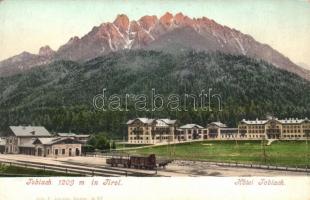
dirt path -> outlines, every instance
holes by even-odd
[[[229,167],[225,167],[210,163],[197,161],[175,161],[169,165],[165,170],[157,172],[159,175],[168,176],[170,175],[175,176],[184,176],[182,175],[191,176],[307,176],[307,173],[303,172],[282,171],[278,170],[257,169],[251,168]]]

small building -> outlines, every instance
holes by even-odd
[[[81,151],[82,143],[76,140],[75,138],[71,137],[55,137],[51,138],[36,138],[33,142],[33,143],[35,150],[35,155],[38,156],[50,157],[59,156],[79,156],[81,155]]]
[[[180,127],[179,128],[177,132],[177,140],[180,141],[186,141],[202,139],[206,139],[207,137],[207,129],[199,125],[195,124],[187,124]]]
[[[39,156],[76,156],[81,155],[81,147],[83,142],[78,140],[74,137],[55,137],[50,134],[44,127],[40,126],[10,126],[7,134],[6,135],[5,149],[5,153],[14,154],[21,154]]]
[[[222,129],[226,129],[227,127],[227,125],[220,122],[212,122],[207,125],[208,135],[208,139],[221,139],[221,131]]]

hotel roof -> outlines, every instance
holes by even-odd
[[[156,121],[156,122],[160,124],[163,123],[170,125],[174,124],[178,121],[177,120],[173,120],[165,118],[166,119],[160,119],[154,120],[156,119],[142,118],[138,118],[130,120],[127,123],[127,125],[131,124],[135,121],[138,120],[145,124],[151,124]]]
[[[253,120],[247,120],[243,119],[241,122],[248,124],[254,124],[256,125],[261,124],[265,124],[270,121],[274,120],[280,122],[278,123],[287,124],[299,124],[304,122],[305,121],[309,121],[308,118],[303,119],[293,118],[286,119],[280,120],[276,118],[272,118],[274,119],[262,120],[258,120],[258,119],[251,121]]]
[[[199,128],[200,129],[205,128],[201,126],[196,124],[187,124],[182,126],[181,125],[180,129],[186,129]]]
[[[212,122],[209,124],[207,125],[213,125],[223,128],[227,127],[227,125],[221,122]]]
[[[169,125],[175,124],[177,120],[163,119],[159,119],[155,121],[161,121]]]
[[[151,124],[154,120],[155,119],[143,118],[135,118],[137,119],[130,120],[126,123],[128,124],[132,124],[134,121],[138,120],[145,124]]]

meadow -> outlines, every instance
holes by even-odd
[[[275,141],[270,146],[266,145],[266,142],[258,141],[201,141],[197,142],[185,143],[177,144],[173,144],[161,146],[152,146],[128,151],[126,153],[142,155],[146,155],[154,153],[158,157],[168,159],[200,160],[206,161],[225,162],[231,162],[246,163],[285,166],[303,167],[310,166],[310,150],[306,141]]]

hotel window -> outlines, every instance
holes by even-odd
[[[55,149],[55,155],[58,155],[58,149]]]
[[[65,149],[62,149],[62,153],[64,156],[65,152]]]

